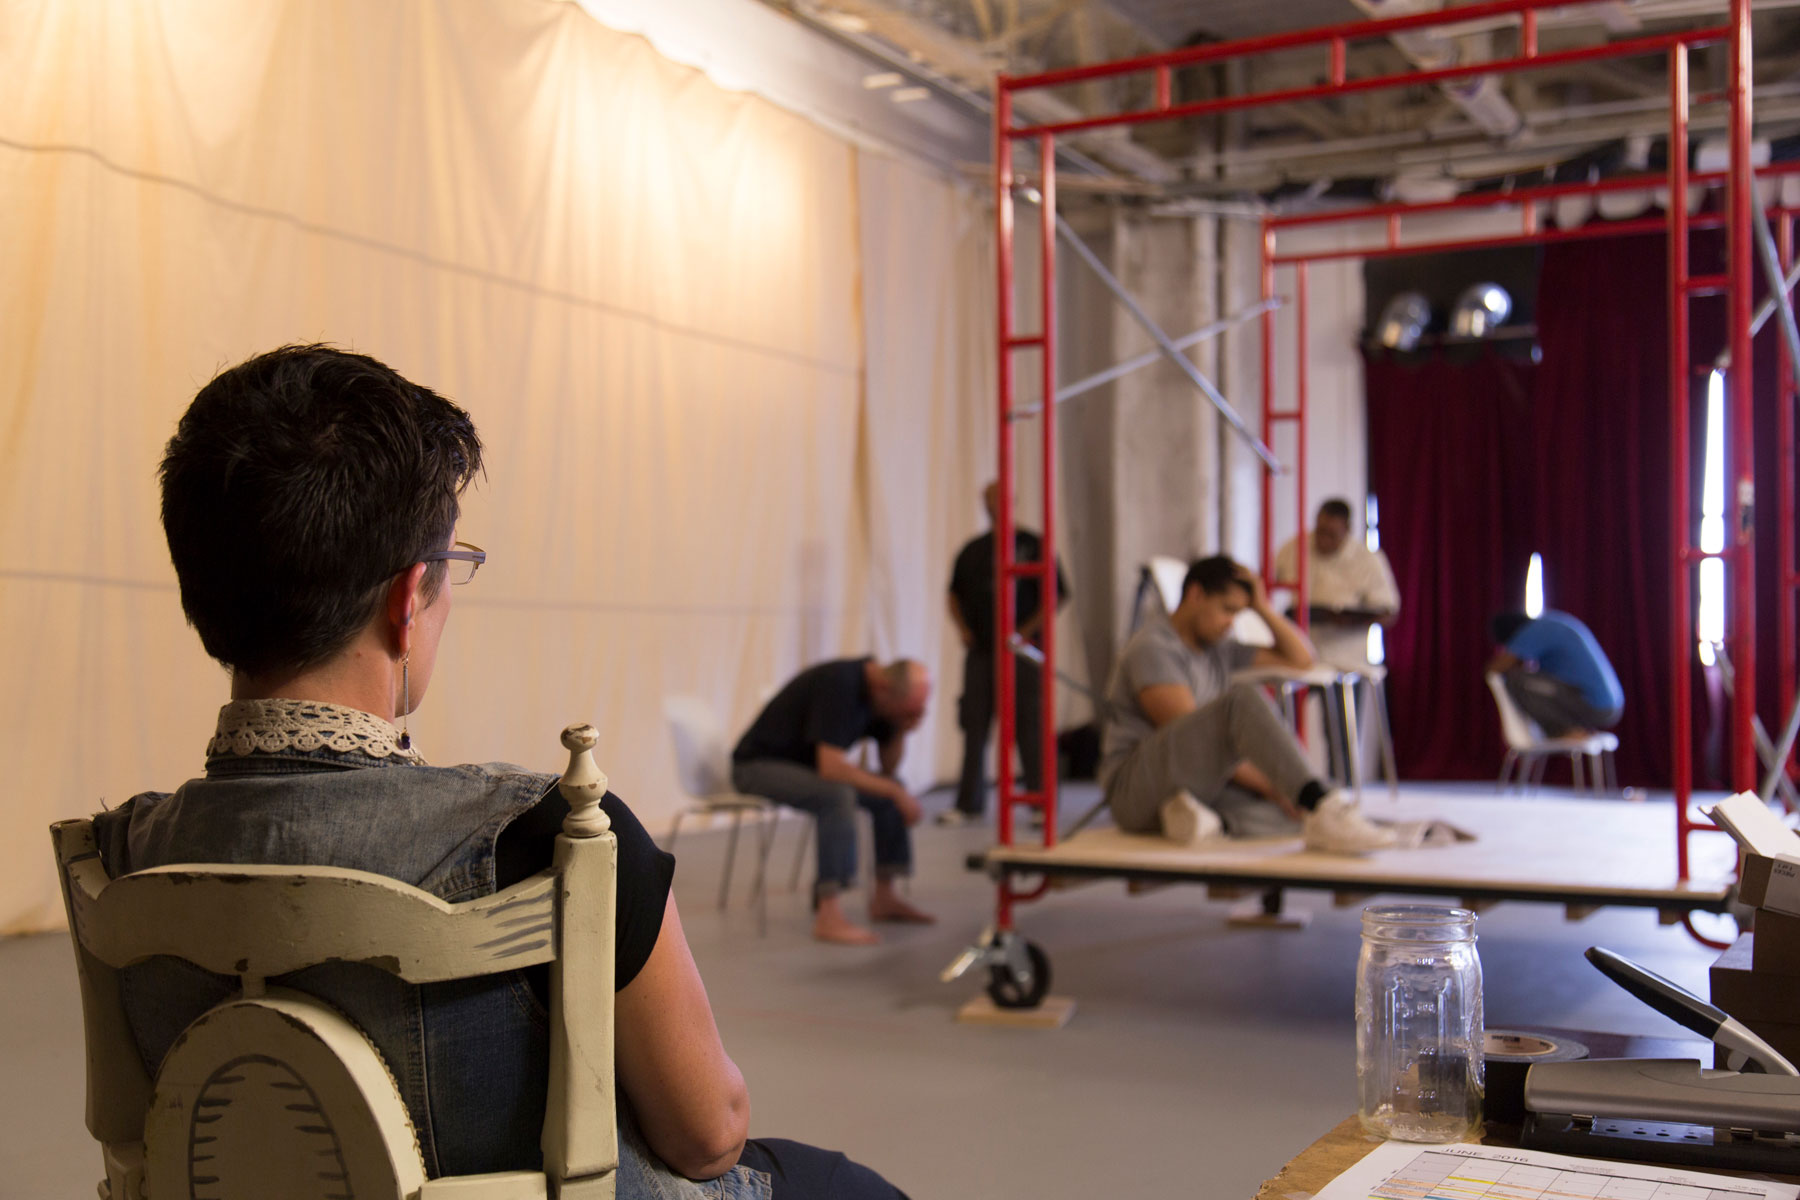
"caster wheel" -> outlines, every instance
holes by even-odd
[[[1031,977],[1028,985],[1022,982],[1012,968],[1005,964],[996,964],[989,967],[990,979],[987,992],[996,1007],[1008,1009],[1027,1009],[1037,1007],[1049,991],[1051,976],[1048,958],[1038,945],[1028,941],[1023,944],[1030,963]]]

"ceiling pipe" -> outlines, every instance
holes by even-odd
[[[1519,157],[1520,151],[1497,151],[1490,143],[1472,140],[1479,135],[1471,124],[1460,122],[1453,128],[1405,131],[1344,140],[1337,143],[1291,143],[1220,151],[1194,156],[1184,163],[1199,179],[1185,189],[1190,194],[1261,189],[1285,182],[1301,182],[1319,176],[1338,176],[1438,169],[1463,177],[1499,174],[1530,169],[1509,162]],[[1525,114],[1531,133],[1526,153],[1560,161],[1568,148],[1599,145],[1634,136],[1661,137],[1661,115],[1667,99],[1645,99],[1565,106],[1552,111]],[[1785,136],[1800,117],[1800,82],[1762,85],[1755,90],[1759,131],[1764,136]],[[1692,117],[1695,129],[1722,127],[1723,113],[1699,112]]]
[[[817,27],[829,29],[866,49],[885,41],[898,49],[891,61],[904,72],[935,76],[926,82],[939,87],[938,79],[950,82],[966,94],[991,96],[994,77],[1003,65],[1004,59],[911,13],[890,0],[793,0],[793,12]],[[1179,172],[1168,159],[1130,137],[1125,129],[1103,131],[1059,142],[1074,140],[1088,159],[1151,184],[1169,184],[1179,179]],[[1035,124],[1057,123],[1088,115],[1068,101],[1043,90],[1016,95],[1015,112],[1027,122]],[[910,61],[912,70],[899,64]]]
[[[1494,138],[1511,139],[1526,131],[1525,119],[1506,97],[1497,76],[1487,75],[1440,83],[1440,90],[1483,132]],[[1491,34],[1481,33],[1456,37],[1436,28],[1397,32],[1390,40],[1413,65],[1422,69],[1438,69],[1491,56]],[[1371,17],[1382,18],[1443,9],[1441,0],[1350,0],[1359,9]]]

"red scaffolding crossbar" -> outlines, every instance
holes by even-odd
[[[1688,535],[1688,303],[1694,286],[1720,287],[1728,298],[1731,360],[1728,377],[1731,543],[1722,554],[1731,578],[1731,654],[1737,663],[1754,664],[1750,335],[1751,95],[1750,0],[1731,0],[1729,22],[1723,26],[1632,39],[1567,51],[1538,53],[1536,12],[1605,0],[1494,0],[1448,9],[1248,39],[997,81],[994,132],[999,314],[998,644],[1007,648],[1016,629],[1014,541],[1014,350],[1033,349],[1041,355],[1041,437],[1045,559],[1054,563],[1056,135],[1316,99],[1363,91],[1653,53],[1667,56],[1669,76],[1669,163],[1666,174],[1532,188],[1439,201],[1267,219],[1262,230],[1262,296],[1273,298],[1277,266],[1296,272],[1295,324],[1300,347],[1292,407],[1275,408],[1273,315],[1262,315],[1263,441],[1270,442],[1273,422],[1293,423],[1296,432],[1295,509],[1305,525],[1306,273],[1308,261],[1524,244],[1645,231],[1666,231],[1670,258],[1670,382],[1675,614],[1668,646],[1674,668],[1673,721],[1679,876],[1688,878],[1687,833],[1704,825],[1689,819],[1692,781],[1691,664],[1694,649]],[[1440,69],[1354,79],[1346,77],[1346,45],[1410,30],[1450,27],[1499,16],[1518,17],[1521,35],[1517,55]],[[1000,735],[998,829],[1001,844],[1013,844],[1013,807],[1026,800],[1045,809],[1045,845],[1056,840],[1054,704],[1057,656],[1053,620],[1042,624],[1042,709],[1026,718],[1042,722],[1044,793],[1025,797],[1014,789],[1010,750],[1017,728],[1014,656],[1003,651],[996,664]],[[1184,68],[1308,46],[1324,46],[1329,56],[1327,84],[1173,104],[1172,73]],[[1689,175],[1689,48],[1722,41],[1729,44],[1729,168],[1722,173]],[[1013,337],[1014,146],[1034,141],[1040,164],[1040,334],[1034,339]],[[1152,75],[1152,107],[1036,126],[1013,127],[1014,96],[1020,92],[1143,73]],[[1568,231],[1536,229],[1536,201],[1664,186],[1670,194],[1665,216]],[[1521,233],[1507,237],[1407,244],[1401,240],[1401,218],[1412,213],[1522,204]],[[1276,255],[1278,229],[1372,218],[1386,220],[1386,243],[1372,248],[1307,255]],[[1731,761],[1735,786],[1754,787],[1754,671],[1738,674],[1732,716]],[[1784,371],[1780,580],[1800,577],[1793,551],[1792,388]],[[1687,265],[1688,230],[1722,225],[1727,229],[1727,271],[1718,278],[1689,279]],[[1797,650],[1792,596],[1784,597],[1780,649],[1784,684],[1793,692]],[[1726,187],[1724,215],[1688,213],[1688,184]],[[1261,546],[1265,574],[1271,561],[1272,472],[1264,471]],[[1016,893],[1004,879],[998,886],[998,928],[1011,930],[1014,904],[1042,892]],[[1302,537],[1296,606],[1303,619],[1307,609],[1306,556]],[[1780,221],[1784,261],[1792,260],[1792,220]]]

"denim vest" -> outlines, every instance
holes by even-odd
[[[93,820],[101,858],[110,875],[180,862],[324,865],[364,870],[397,878],[454,903],[495,892],[495,846],[503,829],[544,797],[557,778],[501,763],[434,768],[390,747],[359,749],[232,746],[223,725],[236,704],[227,706],[206,762],[206,774],[170,794],[146,793]],[[335,963],[312,967],[273,982],[315,995],[350,1016],[382,1054],[409,1109],[429,1176],[540,1168],[549,1043],[548,1014],[521,971],[417,986],[366,965]],[[235,991],[236,982],[175,959],[158,957],[123,972],[122,995],[138,1046],[152,1074],[184,1026]],[[740,1166],[712,1183],[697,1184],[676,1176],[644,1145],[621,1094],[619,1197],[670,1200],[767,1197],[767,1178]]]

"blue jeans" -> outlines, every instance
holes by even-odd
[[[870,813],[873,825],[877,877],[883,880],[910,874],[912,859],[910,831],[896,804],[890,798],[863,793],[849,784],[829,781],[810,768],[787,760],[759,759],[733,763],[732,783],[741,793],[757,796],[810,813],[817,821],[817,880],[814,896],[831,896],[854,885],[857,874],[856,812],[859,806]]]
[[[773,1200],[897,1200],[907,1200],[905,1195],[870,1169],[837,1153],[783,1139],[752,1139],[747,1142],[736,1172],[754,1172],[757,1177],[767,1180]]]

